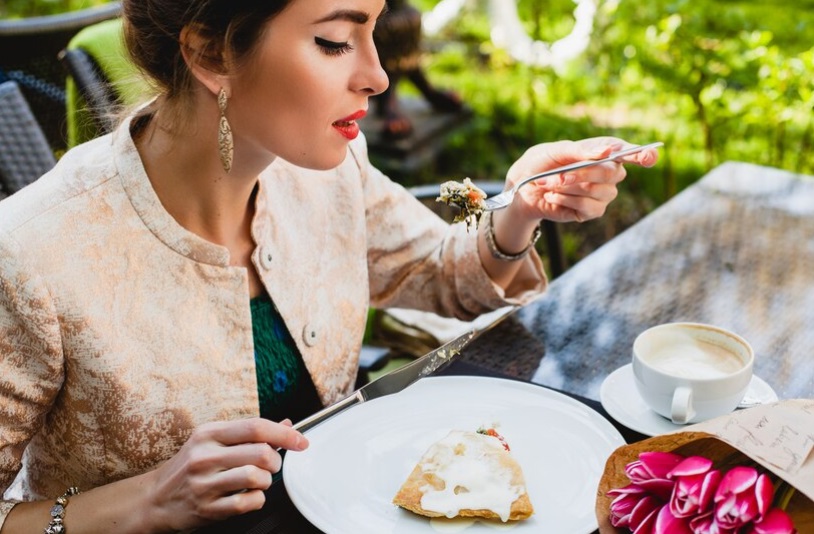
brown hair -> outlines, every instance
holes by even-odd
[[[186,27],[194,28],[209,41],[205,50],[198,51],[202,59],[207,62],[212,70],[219,70],[222,66],[223,52],[228,50],[231,56],[238,64],[252,53],[255,45],[262,35],[265,23],[283,10],[292,0],[123,0],[122,5],[125,44],[133,61],[142,72],[150,77],[161,93],[166,95],[168,103],[177,110],[189,103],[193,78],[181,52],[181,33]]]

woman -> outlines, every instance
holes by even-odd
[[[48,527],[51,532],[161,532],[187,529],[261,507],[272,474],[281,468],[279,449],[302,451],[308,443],[283,417],[294,419],[351,391],[368,305],[413,307],[469,318],[500,305],[524,303],[544,290],[545,276],[528,243],[540,219],[584,220],[602,215],[625,171],[620,164],[606,164],[523,190],[514,203],[475,233],[443,222],[370,165],[357,122],[371,97],[387,87],[371,36],[385,0],[281,0],[256,3],[227,0],[125,0],[125,36],[134,61],[155,80],[161,95],[124,121],[116,132],[71,150],[50,173],[0,205],[0,483],[6,500],[0,503],[2,534]],[[576,160],[601,157],[626,143],[607,138],[534,146],[511,167],[506,181]],[[652,165],[655,152],[636,155],[635,163]],[[48,515],[56,497],[62,507]]]

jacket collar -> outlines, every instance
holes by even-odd
[[[113,134],[114,163],[124,189],[132,205],[145,225],[157,238],[174,251],[195,261],[218,266],[229,266],[229,255],[227,248],[210,242],[185,229],[166,211],[151,184],[131,135],[132,116],[125,119]]]

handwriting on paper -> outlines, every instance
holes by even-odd
[[[713,431],[737,448],[790,474],[795,474],[809,458],[814,447],[814,400],[799,400],[745,410],[723,420],[712,422]]]

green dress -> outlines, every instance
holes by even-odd
[[[266,293],[250,300],[260,412],[261,417],[276,421],[288,418],[295,422],[320,409],[321,405],[314,386],[295,343],[282,318],[271,299]]]

